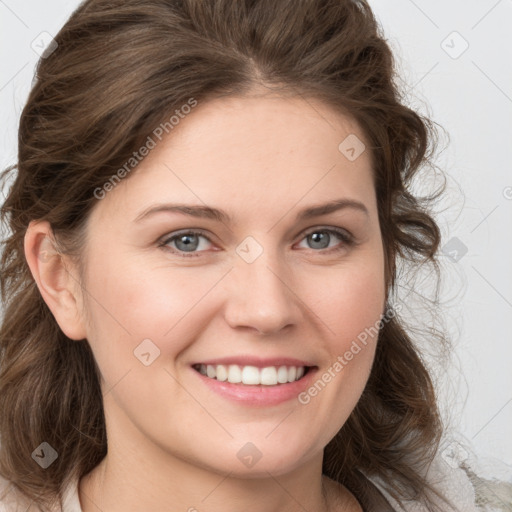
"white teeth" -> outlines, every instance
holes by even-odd
[[[216,376],[216,368],[212,365],[207,365],[206,369],[207,371],[207,376],[211,378],[215,378]]]
[[[248,385],[260,385],[260,372],[257,367],[251,366],[244,366],[242,372],[242,383]]]
[[[287,383],[288,381],[288,371],[286,366],[280,366],[277,372],[277,381],[280,383]]]
[[[231,365],[230,364],[227,378],[228,382],[233,383],[238,383],[242,382],[242,373],[240,369],[237,365]]]
[[[275,367],[266,367],[262,369],[261,370],[260,376],[261,384],[264,385],[276,385],[278,381],[277,380],[277,371]]]
[[[208,365],[200,364],[198,367],[199,372],[207,377],[222,381],[227,381],[231,383],[242,383],[245,385],[258,385],[273,386],[279,384],[291,383],[302,378],[305,372],[305,367],[285,366],[281,366],[277,367],[273,366],[261,368],[253,366],[245,366],[241,367],[237,365]]]
[[[227,368],[223,365],[217,365],[216,370],[216,379],[220,381],[226,381],[228,378],[228,372]]]

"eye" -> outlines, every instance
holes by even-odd
[[[212,242],[202,232],[194,231],[185,231],[165,238],[159,243],[159,246],[176,253],[190,253],[201,252],[208,249],[208,245]]]
[[[332,228],[316,228],[306,233],[304,240],[309,244],[309,248],[322,250],[327,249],[341,250],[346,247],[353,245],[354,241],[353,236],[344,231]],[[340,239],[344,243],[339,244]]]
[[[201,252],[207,251],[212,244],[211,240],[201,231],[191,230],[176,233],[166,237],[159,242],[158,246],[169,252],[177,254],[184,257],[199,256]],[[306,233],[303,239],[310,246],[305,248],[334,251],[342,250],[350,246],[354,245],[355,241],[352,235],[345,231],[333,228],[315,228]]]

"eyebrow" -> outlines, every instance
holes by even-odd
[[[134,222],[139,222],[155,214],[162,212],[167,212],[171,213],[176,212],[195,217],[211,219],[228,224],[232,222],[230,215],[223,210],[203,205],[172,204],[166,203],[155,205],[144,210],[134,219]],[[362,212],[369,217],[369,212],[366,206],[361,202],[351,199],[343,198],[312,206],[304,209],[297,214],[296,221],[300,221],[328,214],[343,209],[351,209]]]

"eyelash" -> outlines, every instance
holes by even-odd
[[[356,244],[355,238],[346,231],[330,227],[331,228],[324,228],[320,227],[311,229],[305,232],[301,240],[314,233],[327,233],[336,235],[343,243],[338,247],[333,247],[319,250],[311,249],[315,252],[323,252],[328,253],[341,251],[346,247],[350,247]],[[196,257],[201,255],[204,251],[194,251],[188,252],[169,248],[168,245],[169,244],[180,237],[186,235],[194,235],[204,237],[209,243],[213,243],[207,235],[203,231],[191,229],[182,231],[165,238],[158,243],[158,247],[162,248],[162,249],[185,258],[190,257]]]

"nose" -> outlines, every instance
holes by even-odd
[[[276,258],[265,257],[265,253],[250,264],[242,260],[237,261],[229,279],[225,312],[225,319],[232,328],[238,329],[242,328],[254,330],[261,334],[268,334],[277,333],[287,327],[297,325],[302,315],[299,298],[290,281],[289,274],[285,267],[276,263]]]

